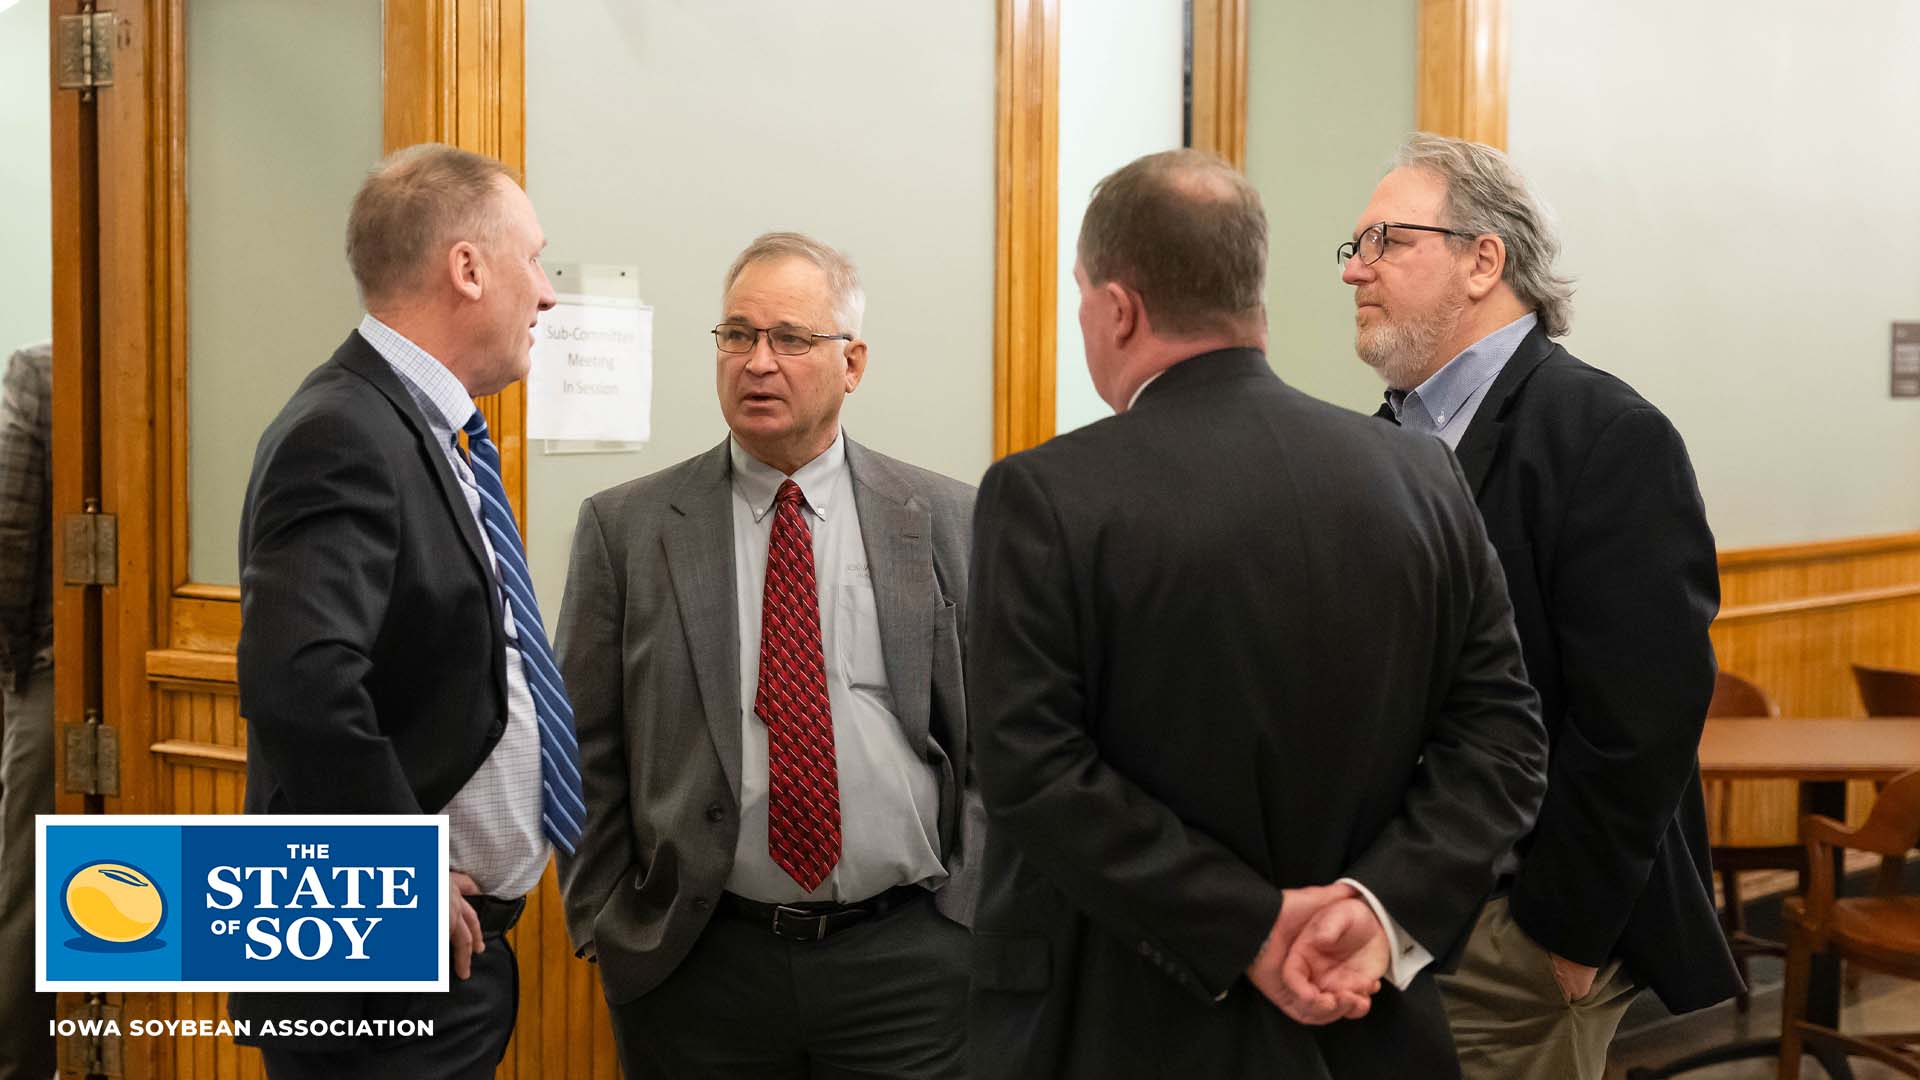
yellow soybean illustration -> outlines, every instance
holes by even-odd
[[[131,943],[150,935],[160,924],[164,915],[164,902],[159,890],[146,875],[133,867],[111,862],[101,862],[88,865],[73,875],[66,886],[65,903],[72,922],[89,935],[108,942]]]

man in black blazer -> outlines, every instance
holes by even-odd
[[[473,401],[526,375],[533,322],[555,299],[537,257],[544,242],[533,208],[510,171],[491,158],[429,144],[394,154],[371,174],[354,201],[348,225],[348,256],[368,315],[327,362],[310,374],[260,439],[243,513],[240,548],[243,625],[238,650],[239,693],[249,735],[248,813],[447,814],[449,822],[451,989],[443,994],[257,993],[232,995],[231,1014],[245,1020],[433,1019],[432,1038],[242,1038],[262,1046],[269,1075],[280,1077],[491,1077],[513,1029],[517,992],[515,961],[504,939],[547,864],[550,842],[564,850],[579,836],[578,765],[567,706],[524,575],[524,553],[497,477],[499,459]],[[573,770],[572,787],[546,770]]]
[[[990,831],[976,929],[970,1049],[978,1077],[1446,1077],[1456,1070],[1428,957],[1447,953],[1464,934],[1492,882],[1492,862],[1529,827],[1542,790],[1545,743],[1496,561],[1460,473],[1443,449],[1304,396],[1276,379],[1264,355],[1265,216],[1252,186],[1213,156],[1176,150],[1140,159],[1101,182],[1083,221],[1076,270],[1089,373],[1118,415],[1003,460],[986,473],[976,509],[967,689]]]
[[[1568,332],[1571,289],[1551,266],[1559,247],[1548,216],[1502,153],[1462,140],[1420,135],[1408,139],[1341,252],[1344,280],[1355,288],[1358,351],[1390,387],[1379,416],[1454,446],[1505,571],[1530,677],[1540,694],[1552,746],[1547,797],[1534,830],[1500,865],[1501,878],[1456,972],[1441,982],[1467,1076],[1599,1080],[1614,1030],[1637,988],[1651,986],[1674,1013],[1710,1006],[1741,988],[1714,911],[1696,748],[1716,672],[1707,630],[1719,604],[1715,550],[1686,450],[1668,419],[1621,381],[1580,362],[1551,340]]]

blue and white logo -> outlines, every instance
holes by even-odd
[[[192,816],[44,816],[37,818],[37,988],[42,991],[175,990],[444,991],[448,986],[446,817],[436,816]]]

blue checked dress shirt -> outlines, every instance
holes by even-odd
[[[482,503],[483,522],[495,554],[502,589],[509,602],[520,639],[520,653],[539,726],[543,797],[542,824],[548,837],[559,850],[572,855],[586,819],[572,710],[543,628],[516,522],[504,490],[497,447],[490,439],[484,416],[476,408],[464,427]]]
[[[514,609],[502,589],[507,722],[506,730],[476,773],[441,811],[449,817],[449,850],[452,867],[470,875],[485,894],[505,899],[520,897],[536,887],[549,861],[543,780],[542,735]],[[459,444],[459,432],[475,411],[474,401],[456,377],[435,357],[369,313],[357,329],[393,370],[428,424],[431,436],[455,477],[464,504],[480,536],[486,566],[494,567],[495,587],[500,587],[499,560],[484,518],[484,503],[472,463]]]

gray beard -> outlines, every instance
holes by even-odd
[[[1390,389],[1405,391],[1415,389],[1445,359],[1435,356],[1441,341],[1455,329],[1465,308],[1465,296],[1453,298],[1428,318],[1417,322],[1393,321],[1378,323],[1370,328],[1356,330],[1356,354],[1380,375]]]

